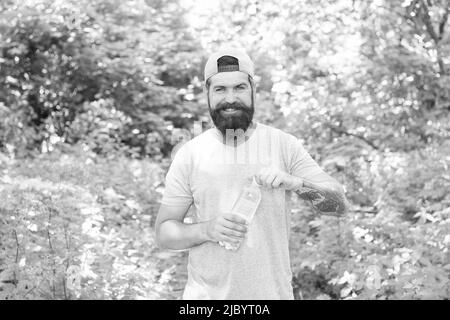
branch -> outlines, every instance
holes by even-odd
[[[30,293],[36,289],[38,287],[36,286],[33,287],[24,294],[23,297],[24,298]]]
[[[51,240],[50,232],[51,218],[51,209],[50,207],[49,212],[48,223],[47,234],[49,245],[51,252],[54,255],[55,252],[52,245]],[[53,258],[53,272],[52,287],[53,297],[55,300],[56,296],[56,289],[55,284],[56,272],[55,261]]]
[[[18,263],[19,251],[19,243],[17,234],[16,230],[13,230],[14,238],[15,236],[16,246],[16,250],[15,261],[16,265]]]
[[[421,8],[423,12],[423,21],[425,25],[427,31],[430,36],[433,40],[434,41],[437,54],[437,60],[439,67],[439,73],[443,75],[444,73],[445,75],[445,66],[443,62],[439,48],[440,35],[437,34],[432,24],[432,22],[429,13],[429,8],[426,3],[422,0],[421,3],[422,4]],[[444,28],[446,21],[448,17],[448,6],[443,20],[440,25],[440,29],[442,23],[442,30],[444,30]],[[428,2],[430,5],[431,6],[431,2]]]
[[[66,279],[64,276],[63,281],[63,291],[65,300],[68,300],[67,289],[66,283]]]
[[[65,239],[66,249],[69,250],[70,250],[70,246],[68,237],[67,228],[67,224],[65,224],[64,227],[64,233]]]
[[[363,213],[373,214],[377,214],[379,211],[375,209],[369,210],[371,209],[357,208],[359,209],[355,209],[351,210],[354,212]]]
[[[449,10],[449,6],[447,6],[443,17],[439,25],[439,35],[438,37],[439,41],[442,40],[444,33],[445,26],[448,20]]]
[[[429,12],[429,8],[427,4],[422,0],[421,2],[422,6],[423,16],[423,21],[425,25],[427,32],[434,41],[436,45],[439,41],[439,38],[432,24],[431,17],[430,19]]]
[[[49,246],[50,249],[52,254],[54,253],[53,247],[52,246],[50,232],[51,216],[51,211],[49,210],[48,224],[47,231],[47,235]]]
[[[341,219],[338,219],[337,228],[338,228],[337,241],[338,247],[341,253],[343,251],[342,244],[342,236],[341,223]]]
[[[16,249],[15,262],[16,266],[17,266],[19,255],[19,243],[17,233],[15,229],[14,228],[13,232],[16,243]],[[16,287],[18,282],[17,278],[16,270],[16,268],[13,273],[13,283]]]
[[[373,142],[362,136],[352,133],[349,132],[338,127],[337,127],[327,124],[328,127],[334,132],[342,134],[349,136],[352,136],[363,141],[374,149],[379,151],[379,147],[374,144]]]
[[[64,234],[67,252],[67,256],[69,256],[70,252],[70,245],[68,237],[67,228],[67,224],[65,224],[64,227]],[[68,300],[67,288],[66,281],[66,276],[64,276],[63,281],[63,286],[65,299]],[[66,264],[66,270],[65,268],[66,274],[69,267],[69,257],[67,257]]]

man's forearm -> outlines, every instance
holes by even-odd
[[[206,223],[203,222],[188,224],[175,220],[166,220],[160,224],[157,234],[157,239],[160,246],[167,249],[177,250],[188,249],[209,241],[206,231]]]
[[[318,183],[314,183],[298,178],[299,183],[296,188],[293,189],[302,199],[310,201],[313,207],[320,212],[324,214],[337,216],[345,214],[348,210],[348,203],[345,197],[343,188],[337,183],[328,182]]]

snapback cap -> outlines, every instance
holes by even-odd
[[[240,71],[250,75],[253,79],[254,75],[254,65],[252,61],[248,55],[244,51],[234,48],[225,48],[218,51],[212,54],[207,61],[204,70],[204,80],[206,81],[212,76],[220,72]],[[226,56],[234,58],[235,63],[224,65],[220,65],[219,59]]]

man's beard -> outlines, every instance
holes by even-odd
[[[216,127],[222,134],[225,137],[228,129],[234,132],[239,129],[241,129],[245,132],[249,127],[252,121],[254,113],[254,105],[253,98],[250,107],[249,107],[244,104],[239,102],[229,103],[225,102],[221,103],[213,110],[209,104],[209,111],[214,124]],[[234,114],[225,115],[220,112],[228,108],[232,108],[236,110],[242,110]]]

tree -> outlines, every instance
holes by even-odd
[[[195,40],[186,32],[182,9],[176,1],[97,1],[93,4],[87,1],[43,1],[32,4],[11,1],[1,7],[0,26],[2,31],[0,53],[2,93],[0,102],[5,113],[20,119],[16,134],[6,134],[6,127],[12,129],[12,125],[5,126],[3,144],[24,145],[29,149],[40,149],[43,142],[51,143],[50,138],[73,144],[90,135],[98,136],[99,130],[111,137],[120,136],[119,140],[112,138],[113,142],[139,148],[139,154],[157,155],[170,143],[168,126],[179,118],[171,114],[182,114],[186,107],[180,89],[189,85],[198,74],[198,63],[201,59]],[[124,113],[119,127],[114,125],[98,128],[94,122],[114,121],[114,110]],[[92,124],[84,127],[87,131],[79,131],[80,126],[72,127],[78,116]],[[96,119],[89,116],[89,110],[104,108],[110,112],[101,112],[104,118]],[[22,142],[15,141],[20,135]],[[33,133],[23,135],[27,130]]]

